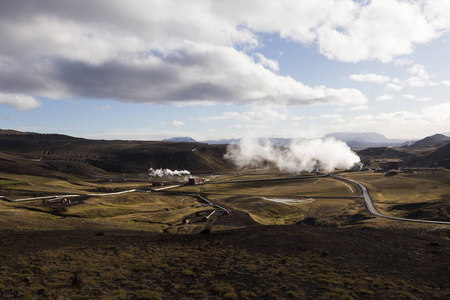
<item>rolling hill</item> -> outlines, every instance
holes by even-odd
[[[450,137],[440,134],[434,134],[436,135],[429,136],[421,140],[417,141],[413,144],[408,147],[408,148],[413,149],[426,148],[435,147],[439,147],[444,145],[450,142]]]
[[[346,142],[348,146],[355,150],[361,150],[370,147],[397,147],[401,145],[407,141],[403,139],[389,139],[382,135],[378,133],[370,132],[337,132],[335,133],[330,133],[325,135],[324,138],[333,137],[340,140]]]
[[[223,158],[227,147],[219,145],[215,146],[202,143],[194,142],[128,141],[119,140],[111,141],[82,139],[59,134],[14,133],[2,131],[0,135],[0,171],[23,173],[32,171],[37,172],[47,172],[51,171],[72,172],[88,175],[97,174],[102,172],[121,173],[144,173],[150,168],[166,168],[174,170],[188,170],[193,173],[213,172],[227,170],[232,168]]]
[[[416,142],[409,146],[397,147],[372,147],[358,151],[357,153],[361,158],[364,164],[366,164],[372,159],[398,159],[402,161],[403,167],[410,166],[414,166],[418,164],[425,166],[434,167],[438,166],[450,168],[450,138],[440,134],[435,134],[437,135],[430,136]]]

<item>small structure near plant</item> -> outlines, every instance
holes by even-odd
[[[399,161],[397,160],[388,160],[384,162],[384,168],[383,170],[385,174],[390,175],[395,175],[399,173]]]
[[[202,184],[206,182],[206,179],[204,178],[199,177],[195,177],[193,178],[189,178],[188,183],[190,185],[195,185]]]

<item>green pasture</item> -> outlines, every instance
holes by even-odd
[[[26,183],[25,181],[15,180],[4,179],[0,179],[0,186],[11,185],[21,184],[25,184]]]

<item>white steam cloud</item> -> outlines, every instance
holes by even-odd
[[[190,174],[190,172],[186,170],[180,170],[160,169],[156,169],[150,168],[149,171],[149,176],[152,177],[161,177],[159,178],[165,177],[184,176],[189,176]]]
[[[275,146],[268,140],[242,139],[239,144],[230,144],[224,157],[234,162],[237,166],[242,168],[249,167],[260,167],[268,164],[276,166],[281,172],[287,172],[295,174],[304,171],[312,171],[318,168],[327,171],[331,171],[335,169],[347,169],[351,167],[356,163],[360,162],[360,158],[349,148],[347,144],[334,138],[326,138],[328,139],[300,140],[293,140],[289,146],[285,147],[279,147]]]

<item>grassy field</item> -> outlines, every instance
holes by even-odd
[[[450,193],[450,172],[440,170],[414,173],[401,173],[395,176],[386,176],[381,173],[345,173],[346,177],[359,181],[367,186],[370,191],[371,197],[380,203],[409,203],[429,201],[429,202],[438,201],[444,197],[448,197]]]
[[[199,232],[208,225],[192,217],[207,214],[214,208],[203,206],[195,197],[196,193],[200,193],[215,203],[248,215],[231,216],[225,223],[220,217],[215,228],[224,229],[246,226],[249,222],[243,219],[248,218],[265,225],[279,225],[294,224],[312,217],[318,224],[338,226],[355,224],[371,216],[367,213],[358,188],[346,182],[327,177],[296,179],[282,179],[285,174],[259,173],[210,177],[210,182],[202,186],[183,186],[167,190],[171,193],[129,193],[105,197],[87,196],[71,199],[71,205],[62,204],[57,201],[40,201],[11,203],[0,201],[0,228],[54,229],[59,228],[64,229],[81,228],[85,226],[138,229],[160,232]],[[405,217],[438,219],[443,220],[448,219],[450,174],[442,170],[434,172],[388,176],[378,173],[344,173],[343,175],[361,182],[368,187],[377,207],[386,214]],[[48,177],[0,174],[5,183],[21,183],[1,185],[1,194],[16,199],[38,196],[69,194],[78,194],[83,195],[135,189],[147,190],[151,188],[150,182],[114,181],[81,178],[76,176],[64,177]],[[183,223],[184,219],[197,220],[188,224]],[[248,181],[254,179],[264,179],[264,181]]]
[[[448,220],[450,211],[450,172],[443,170],[430,170],[426,171],[411,173],[401,173],[395,176],[386,176],[381,173],[348,173],[343,176],[354,179],[366,185],[368,189],[376,207],[381,211],[387,214],[404,217],[444,220]]]
[[[217,183],[226,180],[268,179],[273,175],[257,173],[210,178],[211,182],[203,186],[185,186],[162,192],[141,192],[112,195],[105,197],[85,195],[136,188],[146,190],[150,188],[150,182],[110,181],[75,177],[48,177],[0,174],[2,178],[21,183],[1,185],[0,194],[22,198],[37,196],[73,193],[85,196],[70,198],[70,204],[56,200],[16,202],[0,201],[0,299],[311,299],[446,299],[450,294],[447,279],[450,274],[449,264],[450,234],[448,226],[409,224],[369,217],[357,187],[332,178],[317,178],[246,182]],[[430,204],[448,201],[448,172],[432,174],[401,174],[392,178],[373,173],[348,173],[344,175],[367,184],[379,207],[391,214],[401,214],[391,206],[422,203],[425,196]],[[197,191],[215,203],[231,209],[231,216],[216,215],[207,222],[202,222],[202,217],[211,213],[215,209],[197,200]],[[274,178],[280,179],[283,175],[278,174]],[[410,195],[410,201],[403,195]]]
[[[383,231],[352,229],[338,229],[309,226],[282,227],[264,226],[207,235],[160,235],[134,231],[104,231],[101,235],[91,231],[61,231],[34,233],[0,233],[2,238],[0,246],[0,298],[49,299],[445,299],[450,295],[445,277],[449,274],[447,250],[449,245],[440,239],[438,248],[427,245],[438,239],[422,236],[420,241],[398,231],[395,236]]]

